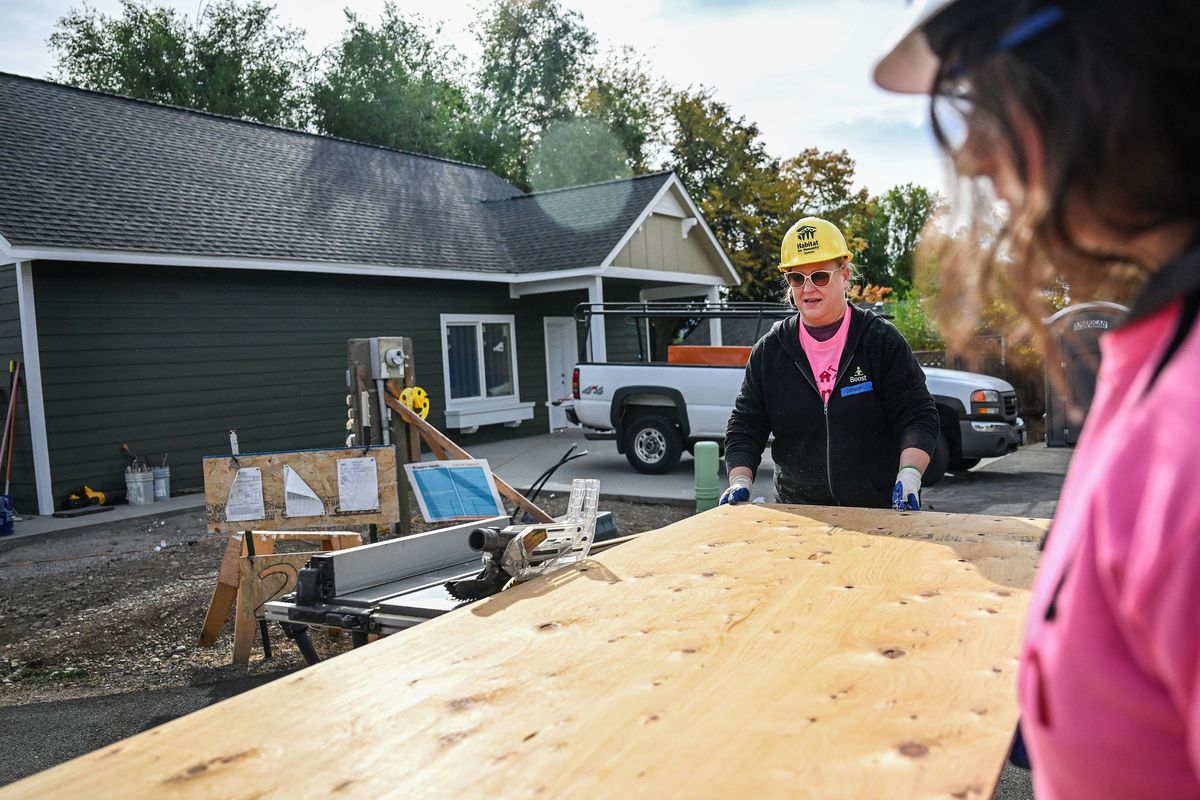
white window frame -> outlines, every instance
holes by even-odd
[[[441,314],[440,319],[441,341],[446,410],[477,410],[516,407],[520,401],[515,315],[493,315]],[[483,396],[472,398],[451,398],[450,371],[448,345],[448,326],[470,324],[475,325],[479,375],[479,385]],[[510,357],[514,394],[487,398],[484,368],[482,331],[484,323],[505,323],[509,325],[511,350]]]

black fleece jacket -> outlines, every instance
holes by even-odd
[[[938,432],[938,415],[923,372],[905,339],[891,324],[874,313],[850,307],[850,328],[839,366],[838,379],[827,406],[822,403],[811,366],[799,342],[799,314],[779,322],[754,346],[726,433],[724,458],[728,469],[744,466],[757,471],[769,434],[774,434],[772,453],[776,466],[775,488],[779,502],[889,508],[901,451],[912,446],[933,454]]]

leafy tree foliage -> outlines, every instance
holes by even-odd
[[[865,242],[865,250],[858,260],[864,279],[874,283],[892,286],[904,292],[914,285],[914,258],[921,233],[937,209],[941,201],[938,195],[921,186],[906,184],[891,188],[882,196],[871,200],[860,234]]]
[[[475,102],[482,134],[474,145],[492,144],[490,158],[482,162],[518,185],[527,186],[527,166],[531,148],[553,121],[573,117],[588,63],[595,53],[596,39],[577,12],[563,8],[557,0],[499,0],[475,30],[482,50]]]
[[[274,8],[256,0],[240,4],[235,0],[223,0],[206,6],[194,22],[168,8],[151,7],[137,0],[122,0],[121,15],[111,18],[85,5],[59,20],[49,42],[57,58],[56,78],[77,86],[279,125],[297,125],[303,122],[304,95],[303,84],[312,60],[302,44],[302,31],[282,26],[275,18]]]
[[[347,29],[339,45],[332,53],[323,76],[311,86],[312,122],[321,133],[404,150],[452,158],[461,157],[463,129],[469,118],[466,93],[457,74],[462,59],[448,47],[437,42],[441,28],[425,29],[420,23],[401,15],[393,2],[387,2],[379,25],[373,28],[347,9]]]

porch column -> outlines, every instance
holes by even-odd
[[[590,360],[596,362],[607,362],[605,316],[593,316],[591,321],[589,338]],[[595,277],[588,289],[588,303],[600,303],[604,302],[603,286],[601,277]]]
[[[50,515],[54,511],[51,473],[40,364],[40,351],[38,341],[34,299],[33,272],[33,261],[16,262],[16,275],[24,367],[23,381],[27,400],[38,511],[38,515]]]
[[[722,320],[718,317],[713,317],[708,320],[709,326],[710,340],[712,345],[719,346],[723,344],[722,329]],[[708,289],[706,301],[711,304],[719,304],[721,300],[718,286],[712,286]]]

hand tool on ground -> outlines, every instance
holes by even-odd
[[[105,492],[93,490],[90,486],[85,485],[68,494],[64,505],[69,509],[73,509],[93,505],[106,505],[109,500]]]

